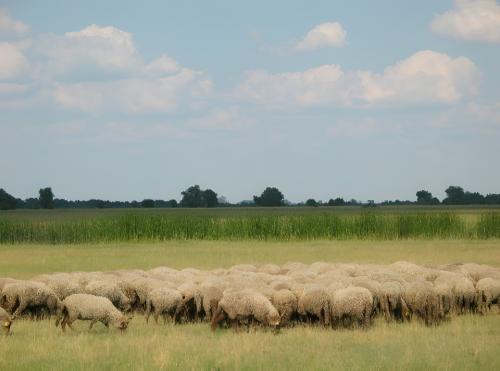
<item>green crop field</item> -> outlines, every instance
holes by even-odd
[[[82,210],[19,211],[0,214],[0,276],[25,279],[41,273],[130,269],[148,269],[159,266],[208,269],[243,263],[328,262],[389,263],[402,260],[423,264],[473,262],[500,267],[499,209],[410,208],[346,209],[253,209],[186,210]],[[0,336],[0,370],[197,369],[450,369],[495,370],[500,362],[500,314],[493,312],[485,316],[473,315],[455,316],[436,327],[428,327],[417,321],[403,324],[387,323],[380,318],[367,330],[335,330],[306,326],[284,329],[277,335],[263,329],[234,333],[231,329],[211,332],[208,324],[159,325],[146,323],[142,315],[136,315],[125,336],[98,324],[90,334],[85,323],[77,323],[75,332],[62,333],[51,321],[34,322],[23,320],[14,323],[11,337]]]

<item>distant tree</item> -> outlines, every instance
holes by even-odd
[[[155,207],[155,203],[154,200],[150,199],[144,199],[141,203],[141,207],[144,208],[153,208]]]
[[[305,203],[306,206],[313,207],[318,207],[319,205],[319,204],[316,200],[311,198],[312,199],[308,199]]]
[[[202,191],[202,197],[203,207],[214,207],[218,205],[218,202],[217,193],[210,189],[205,189],[207,190]]]
[[[27,209],[39,209],[40,207],[40,203],[39,199],[35,198],[29,198],[24,201],[25,206],[23,206]]]
[[[267,187],[260,196],[254,196],[253,198],[256,205],[261,206],[284,206],[284,195],[275,187]]]
[[[346,205],[346,203],[343,198],[338,197],[335,199],[330,199],[328,202],[328,206],[342,206]]]
[[[444,204],[463,204],[465,201],[465,193],[462,187],[456,186],[449,186],[445,191],[447,195],[447,196],[443,201]]]
[[[96,208],[101,209],[102,209],[106,207],[106,202],[102,200],[98,200],[100,199],[96,200],[95,201]]]
[[[420,204],[428,205],[439,204],[439,200],[435,197],[432,196],[432,193],[425,190],[421,190],[417,192],[416,193],[417,199],[417,203]]]
[[[218,204],[221,205],[229,205],[229,202],[226,197],[221,195],[222,196],[218,196]]]
[[[3,210],[16,209],[17,205],[17,200],[11,195],[4,190],[4,189],[0,188],[0,210]]]
[[[186,190],[181,193],[183,197],[180,203],[182,207],[214,207],[218,205],[217,193],[210,189],[201,190],[198,184],[190,187]]]
[[[166,202],[166,207],[174,208],[178,207],[178,202],[174,199],[172,199]]]
[[[53,209],[54,207],[54,195],[51,188],[50,187],[46,187],[39,190],[39,203],[41,208],[46,209]]]
[[[190,187],[181,193],[183,197],[180,203],[182,207],[201,207],[203,204],[203,199],[202,192],[198,184]]]

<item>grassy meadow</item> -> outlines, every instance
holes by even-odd
[[[440,207],[434,208],[404,207],[400,209],[380,207],[372,210],[361,208],[294,208],[233,208],[209,210],[182,209],[122,210],[106,210],[99,214],[95,210],[83,211],[79,210],[21,211],[0,214],[0,243],[35,243],[66,244],[137,241],[197,240],[271,240],[282,241],[305,240],[335,240],[365,239],[386,240],[415,239],[477,239],[500,238],[500,213],[497,208],[465,209]]]
[[[283,263],[291,261],[310,263],[317,261],[376,263],[385,264],[400,260],[424,264],[471,262],[500,266],[500,240],[497,235],[498,209],[386,209],[380,208],[367,214],[366,210],[272,209],[268,213],[261,210],[140,210],[131,214],[130,210],[59,210],[4,213],[0,216],[0,276],[28,278],[41,273],[83,270],[147,269],[163,265],[180,269],[190,267],[209,269],[241,263]],[[0,370],[81,370],[122,369],[144,370],[155,369],[267,369],[339,369],[416,370],[439,369],[495,370],[500,362],[500,314],[492,313],[485,316],[458,316],[436,327],[427,327],[416,321],[404,324],[388,323],[380,319],[368,330],[333,330],[301,326],[282,330],[278,336],[262,329],[238,333],[228,330],[210,331],[208,324],[161,325],[147,324],[142,316],[135,316],[125,336],[97,324],[90,334],[87,329],[88,323],[75,323],[76,331],[62,334],[52,321],[31,322],[21,320],[13,324],[11,337],[0,336]],[[194,231],[191,236],[138,234],[140,229],[157,220],[186,220],[182,228]],[[326,223],[339,220],[351,226],[351,232],[340,235],[321,234],[333,228]],[[140,220],[140,226],[129,224],[136,238],[122,238],[134,235],[126,229],[113,232],[114,224],[119,218]],[[255,219],[269,221],[268,234],[252,235],[257,229],[246,229]],[[233,231],[231,236],[224,234],[214,239],[214,219],[219,224],[229,223]],[[394,234],[394,223],[410,220],[411,235]],[[278,225],[284,221],[299,220],[288,234],[280,234]],[[44,234],[33,234],[36,238],[28,239],[23,228],[33,231],[50,230],[51,238],[41,238]],[[6,225],[17,225],[8,239],[4,236]],[[198,223],[207,223],[213,228],[200,234]],[[478,232],[482,222],[491,233],[481,236]],[[76,227],[85,224],[100,226],[82,231]],[[158,233],[165,225],[156,225],[150,229]],[[94,232],[107,225],[103,234]],[[103,238],[111,234],[116,233],[117,238]],[[96,233],[85,238],[85,233]]]

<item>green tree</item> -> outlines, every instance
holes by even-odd
[[[153,208],[155,207],[155,203],[154,200],[150,199],[145,199],[141,202],[141,206],[144,208]]]
[[[182,207],[200,207],[203,205],[203,201],[202,192],[199,186],[200,185],[194,185],[185,190],[186,191],[181,192],[182,198],[181,202],[180,203]]]
[[[210,189],[203,190],[202,193],[203,207],[214,207],[218,205],[218,200],[217,193]]]
[[[39,190],[39,203],[41,208],[46,209],[53,209],[54,207],[54,195],[51,188],[50,187],[46,187]]]
[[[166,207],[174,208],[178,207],[178,203],[177,200],[173,199],[170,200],[166,202]]]
[[[254,201],[256,205],[261,206],[284,206],[284,194],[275,187],[267,187],[260,196],[253,196]]]
[[[425,190],[421,190],[417,192],[416,193],[417,199],[417,203],[420,204],[431,205],[435,204],[439,204],[439,200],[435,197],[432,196],[432,193]]]
[[[328,202],[328,206],[344,206],[346,203],[344,199],[339,197],[335,198],[337,199],[330,199]]]
[[[465,200],[465,193],[462,187],[456,186],[449,186],[445,191],[447,195],[447,196],[443,201],[443,203],[448,204],[463,204]]]
[[[3,210],[16,209],[17,205],[17,200],[11,195],[4,190],[4,189],[0,188],[0,210]]]
[[[319,206],[318,202],[314,199],[310,198],[312,199],[308,199],[305,203],[306,206],[313,207],[317,207]]]

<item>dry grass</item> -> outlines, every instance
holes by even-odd
[[[191,324],[178,326],[146,325],[143,316],[134,318],[127,334],[123,336],[113,330],[109,332],[101,325],[96,326],[90,334],[87,329],[88,323],[76,323],[77,331],[63,335],[50,321],[34,322],[22,321],[13,324],[13,335],[9,337],[0,336],[0,370],[86,370],[119,369],[138,370],[161,369],[291,369],[408,369],[412,370],[443,369],[460,369],[495,370],[500,362],[500,314],[492,314],[485,316],[466,316],[456,317],[438,327],[426,327],[416,322],[408,324],[387,324],[381,319],[369,330],[346,330],[336,331],[319,328],[301,327],[283,330],[278,336],[263,330],[239,333],[228,330],[210,331],[208,324]],[[28,245],[0,246],[0,276],[28,277],[45,272],[87,270],[107,270],[125,268],[148,268],[164,265],[180,268],[189,267],[210,268],[230,265],[243,262],[330,261],[388,263],[402,259],[422,263],[439,263],[472,261],[500,266],[500,240],[477,241],[465,240],[420,241],[337,241],[280,243],[276,242],[174,242],[151,244],[53,245]]]
[[[358,241],[273,242],[173,241],[158,243],[136,243],[89,245],[0,245],[0,276],[10,276],[18,278],[25,278],[41,273],[82,270],[86,271],[126,269],[134,268],[147,269],[163,265],[178,268],[195,267],[204,269],[208,268],[227,267],[234,264],[267,262],[280,264],[290,261],[309,263],[318,261],[379,263],[390,263],[401,259],[423,264],[432,264],[462,262],[474,262],[500,266],[500,240],[468,240],[368,241]]]
[[[222,330],[212,333],[207,324],[195,324],[176,326],[146,325],[142,317],[135,317],[126,336],[98,325],[90,334],[85,323],[76,324],[77,331],[64,334],[50,322],[20,322],[15,324],[13,337],[0,337],[0,370],[80,370],[125,369],[143,370],[156,369],[290,369],[402,369],[447,369],[451,370],[462,369],[492,370],[498,367],[500,339],[500,315],[494,314],[483,317],[475,316],[457,317],[437,328],[429,328],[417,323],[403,324],[387,324],[380,320],[369,330],[350,330],[336,331],[319,328],[301,327],[283,330],[278,336],[263,330],[235,333],[230,330]]]

